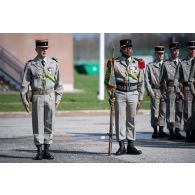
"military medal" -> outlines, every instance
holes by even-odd
[[[53,70],[53,68],[52,67],[48,67],[48,69],[47,69],[49,74],[51,74]]]

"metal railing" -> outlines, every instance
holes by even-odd
[[[7,50],[3,47],[0,44],[0,76],[8,82],[10,83],[10,85],[14,86],[16,90],[19,90],[21,84],[24,67],[24,63],[23,63],[17,58]]]

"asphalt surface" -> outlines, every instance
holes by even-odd
[[[107,134],[109,129],[109,112],[92,112],[89,111],[85,112],[70,112],[62,113],[58,112],[56,118],[56,126],[54,134],[54,141],[51,147],[51,153],[55,156],[55,160],[46,160],[36,161],[32,159],[36,153],[36,149],[33,143],[32,128],[31,120],[30,116],[24,113],[16,114],[1,114],[0,123],[0,162],[3,163],[195,163],[195,143],[186,143],[183,141],[169,141],[166,139],[151,139],[152,129],[150,126],[150,116],[149,112],[141,112],[137,115],[136,122],[137,137],[136,141],[136,145],[138,149],[142,150],[143,155],[128,155],[116,156],[115,153],[118,148],[118,144],[115,140],[115,134],[113,137],[113,146],[112,155],[108,157],[108,138]],[[185,132],[181,133],[185,136]]]

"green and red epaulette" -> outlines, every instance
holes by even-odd
[[[140,69],[144,69],[145,67],[145,62],[142,58],[138,59],[139,58],[133,58],[138,61],[138,66]]]

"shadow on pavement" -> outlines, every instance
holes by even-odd
[[[73,151],[59,150],[52,150],[50,151],[55,153],[70,154],[74,154],[78,155],[76,154],[90,155],[105,155],[108,153],[94,152],[80,151]]]
[[[147,147],[160,148],[191,148],[195,149],[195,144],[191,143],[186,143],[183,141],[170,141],[165,139],[163,140],[164,139],[146,140],[139,139],[137,140],[136,141],[136,145],[143,147]]]
[[[152,133],[150,132],[138,132],[136,136],[137,137],[135,142],[137,146],[145,147],[164,148],[194,148],[195,150],[195,143],[187,143],[183,140],[179,140],[171,141],[166,138],[156,139],[152,139]],[[75,133],[71,135],[77,140],[90,140],[99,141],[108,142],[108,134],[102,133]],[[117,142],[115,136],[115,134],[113,134],[113,143]]]
[[[56,153],[67,154],[72,154],[79,155],[77,154],[90,155],[105,155],[108,153],[93,152],[79,151],[74,150],[76,151],[59,150],[52,150],[51,148],[50,152],[53,153],[54,153],[58,154]],[[17,149],[15,151],[21,152],[25,152],[29,153],[27,152],[31,153],[35,153],[34,149],[33,151],[31,150]]]
[[[18,156],[4,155],[0,155],[0,158],[8,158],[21,159],[32,159],[32,157],[28,157]]]

